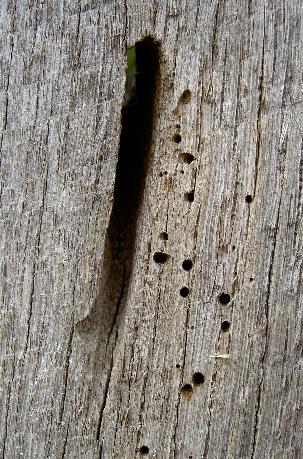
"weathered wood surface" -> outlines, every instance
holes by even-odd
[[[149,447],[149,458],[302,458],[302,243],[303,120],[302,111],[302,1],[186,1],[32,1],[2,0],[0,5],[1,63],[1,262],[1,449],[3,458],[133,458],[142,456],[141,445]],[[103,254],[112,206],[125,79],[126,49],[148,34],[161,41],[161,74],[150,162],[137,229],[131,278],[120,299],[121,285],[115,286],[113,262]],[[109,301],[122,303],[116,321],[100,312],[94,332],[80,333],[75,325],[99,305],[106,308]],[[153,261],[153,253],[164,250],[171,258],[162,266]],[[196,371],[204,374],[205,384],[195,385],[191,378]],[[225,306],[217,298],[223,291],[232,297]],[[185,258],[194,261],[191,271],[181,269]],[[183,161],[184,152],[195,156],[190,165]],[[187,202],[184,194],[194,190],[194,202]],[[220,323],[230,321],[230,329],[223,333]],[[190,289],[186,299],[179,292],[184,285]],[[184,384],[191,384],[194,391],[181,391]],[[180,144],[173,141],[176,131],[182,136]],[[165,230],[169,236],[166,242],[158,236]],[[180,97],[186,89],[192,93],[187,99]],[[245,201],[246,194],[253,197],[251,204]]]

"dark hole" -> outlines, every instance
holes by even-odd
[[[195,372],[193,375],[193,380],[194,384],[199,385],[203,384],[205,379],[203,374],[199,372]]]
[[[148,446],[144,445],[140,447],[140,453],[144,455],[148,454],[149,453],[149,449]]]
[[[221,293],[219,296],[219,300],[221,304],[228,304],[230,301],[230,295],[226,293]]]
[[[179,156],[182,161],[188,164],[189,164],[195,159],[193,155],[189,153],[181,153],[183,154],[179,154],[181,155]]]
[[[176,364],[176,368],[180,368],[180,364]]]
[[[230,326],[230,322],[228,321],[223,321],[221,324],[221,330],[224,331],[224,332],[229,330]]]
[[[189,259],[185,259],[187,260],[184,260],[182,264],[182,268],[186,271],[187,271],[191,270],[193,266],[193,262]]]
[[[232,251],[234,251],[236,247],[235,246],[234,244],[232,247]]]
[[[192,393],[193,392],[193,388],[192,388],[191,384],[185,384],[181,389],[182,394],[187,395],[185,396],[190,396]]]
[[[247,195],[245,199],[247,203],[251,203],[253,201],[253,197],[251,195]]]
[[[176,124],[176,128],[179,129],[181,128],[180,124]]]
[[[175,134],[173,138],[174,142],[179,143],[180,143],[182,139],[180,134]]]
[[[168,260],[169,256],[168,254],[161,252],[156,252],[153,257],[154,261],[157,263],[162,264],[166,262]]]
[[[251,283],[254,279],[252,276],[250,279]]]
[[[168,240],[168,234],[166,232],[162,232],[160,235],[160,239],[165,240],[165,241]]]
[[[185,200],[189,202],[193,202],[194,200],[194,192],[192,191],[190,192],[185,193]]]
[[[191,91],[187,89],[186,91],[185,89],[180,98],[180,102],[186,104],[190,102],[191,96]]]
[[[195,329],[194,328],[194,326],[191,326],[191,330]]]
[[[186,287],[182,287],[180,290],[180,295],[183,297],[187,297],[189,293],[189,289]]]

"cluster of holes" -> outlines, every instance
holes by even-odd
[[[192,381],[194,385],[199,386],[203,385],[204,381],[205,383],[205,378],[203,374],[200,372],[195,372],[192,376]],[[193,388],[192,384],[188,383],[185,383],[181,389],[181,393],[186,397],[190,398],[193,392]]]
[[[155,262],[159,264],[163,264],[169,259],[169,255],[163,252],[156,252],[153,257]],[[195,372],[192,377],[192,381],[194,385],[199,386],[203,384],[205,379],[203,374],[200,372]],[[178,158],[184,163],[189,165],[196,159],[192,154],[188,153],[181,153]],[[183,395],[189,398],[191,397],[193,390],[192,384],[188,383],[182,387],[181,391]],[[189,103],[191,98],[191,93],[189,90],[185,90],[182,94],[180,98],[179,102],[185,104]],[[184,271],[190,271],[193,266],[193,262],[189,259],[185,259],[182,263],[182,267]],[[184,197],[186,201],[192,203],[194,200],[194,190],[184,193]],[[188,287],[185,286],[180,289],[180,296],[185,298],[189,295],[190,291]],[[176,132],[173,137],[173,141],[178,144],[182,142],[182,138],[179,132]],[[164,241],[168,241],[168,236],[167,232],[161,232],[160,235],[160,239]],[[141,454],[147,454],[149,451],[147,447],[142,446],[140,450]],[[180,124],[176,124],[177,131],[179,131],[181,127]],[[160,173],[160,176],[166,175],[167,172]],[[179,369],[181,364],[176,364],[176,368]],[[193,325],[190,329],[194,329]]]

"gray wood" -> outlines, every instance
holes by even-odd
[[[215,0],[211,1],[53,1],[2,0],[0,6],[1,240],[1,402],[0,443],[3,458],[141,458],[140,447],[146,445],[152,458],[302,458],[302,274],[303,214],[302,1]],[[149,168],[138,222],[131,276],[121,284],[121,267],[126,261],[107,248],[107,231],[112,207],[125,81],[126,48],[149,34],[161,42],[161,74]],[[171,256],[163,266],[153,262],[153,253],[163,250]],[[203,372],[205,384],[193,384],[193,373]],[[187,272],[181,268],[184,259],[192,259],[194,268]],[[217,300],[223,291],[232,297],[226,306]],[[184,152],[196,157],[189,165],[183,161]],[[221,321],[230,320],[230,330],[221,332]],[[184,299],[178,291],[186,285],[191,293]],[[185,201],[185,193],[194,190],[194,202]],[[173,141],[179,123],[181,143]],[[165,230],[169,234],[166,242],[158,236]],[[116,321],[111,311],[120,303]],[[181,98],[184,90],[191,91],[191,98]],[[244,201],[247,194],[254,196],[251,204]],[[191,383],[193,391],[181,389]]]

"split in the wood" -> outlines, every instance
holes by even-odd
[[[77,324],[77,329],[82,337],[99,341],[101,337],[107,343],[116,325],[119,313],[125,305],[127,299],[129,284],[132,272],[136,240],[137,223],[142,201],[150,154],[153,128],[156,92],[156,87],[159,71],[159,45],[151,38],[146,38],[129,49],[126,77],[125,95],[122,110],[122,125],[120,139],[120,146],[116,172],[113,204],[109,224],[107,229],[103,259],[103,264],[100,270],[99,290],[93,306],[88,316]]]

